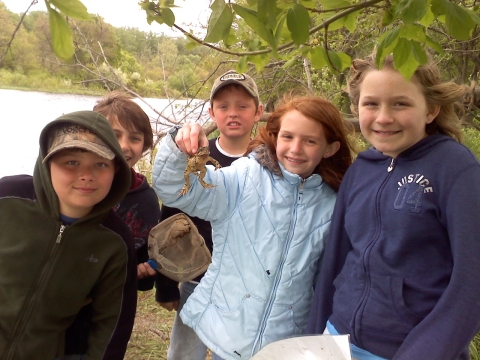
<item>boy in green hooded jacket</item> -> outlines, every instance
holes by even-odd
[[[88,359],[123,359],[133,326],[136,306],[136,262],[133,240],[128,228],[112,209],[126,194],[130,185],[130,170],[110,124],[103,116],[92,111],[80,111],[64,115],[46,125],[40,136],[40,150],[33,177],[25,175],[10,176],[0,179],[0,289],[0,360],[54,359],[62,356],[65,331],[83,306],[92,303],[92,324],[88,339]]]

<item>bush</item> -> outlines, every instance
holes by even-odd
[[[465,138],[464,140],[464,144],[476,155],[479,160],[480,158],[480,131],[476,129],[469,127],[463,130]]]

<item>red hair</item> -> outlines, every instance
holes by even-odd
[[[327,158],[323,158],[319,165],[315,168],[313,173],[319,174],[328,185],[337,192],[341,182],[346,171],[353,161],[353,148],[348,139],[348,135],[347,124],[336,107],[330,102],[324,99],[313,96],[297,96],[290,94],[285,96],[281,103],[269,117],[266,126],[259,128],[259,133],[249,145],[245,154],[250,153],[256,147],[260,145],[266,145],[277,162],[276,150],[277,140],[280,129],[283,116],[288,112],[295,110],[300,112],[309,119],[322,125],[323,130],[328,144],[331,144],[337,140],[340,144],[340,148],[335,154]]]

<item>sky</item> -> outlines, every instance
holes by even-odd
[[[79,0],[86,6],[89,13],[98,15],[104,18],[106,22],[116,27],[135,27],[146,32],[151,31],[160,34],[164,34],[168,36],[177,37],[183,36],[181,32],[164,24],[161,25],[154,22],[150,26],[147,22],[145,13],[138,4],[140,0]],[[213,0],[175,0],[175,5],[179,6],[173,10],[175,17],[175,23],[186,30],[192,29],[195,35],[205,34],[205,30],[201,30],[200,25],[206,26],[211,12],[209,7]],[[32,2],[32,0],[1,0],[9,10],[15,13],[21,13],[25,11]],[[31,7],[29,11],[46,11],[44,0],[38,0],[38,3]]]

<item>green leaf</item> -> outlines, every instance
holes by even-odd
[[[351,57],[347,54],[343,52],[336,52],[336,54],[338,57],[340,61],[340,63],[339,70],[342,72],[349,68],[351,65],[352,61]]]
[[[438,17],[444,15],[449,34],[459,40],[467,40],[470,38],[478,16],[462,7],[448,0],[432,0],[432,12]]]
[[[382,17],[381,24],[383,26],[387,26],[391,24],[395,19],[395,15],[394,17],[395,11],[396,11],[394,6],[392,5],[391,4],[388,8],[384,9],[384,12]]]
[[[303,6],[311,8],[315,8],[317,5],[315,0],[300,0],[300,4],[301,2]]]
[[[412,52],[415,59],[419,64],[423,65],[427,64],[428,60],[427,54],[424,48],[421,44],[416,41],[412,40],[411,43],[413,51]]]
[[[426,45],[435,50],[436,52],[440,54],[444,54],[444,51],[440,44],[439,44],[429,37],[427,35],[426,40]]]
[[[206,42],[212,43],[216,43],[228,37],[231,27],[233,20],[233,15],[231,11],[230,7],[225,4],[224,0],[216,0],[211,7],[212,11],[208,24],[207,34],[204,40]]]
[[[382,65],[386,57],[392,52],[396,45],[398,41],[400,32],[400,28],[398,26],[387,32],[380,38],[376,54],[376,66],[379,67]]]
[[[196,48],[202,45],[199,42],[195,41],[192,39],[188,37],[186,37],[187,41],[187,43],[185,47],[186,49],[191,50]]]
[[[338,29],[342,28],[345,24],[346,18],[344,17],[342,17],[329,24],[328,29],[330,31],[338,30]]]
[[[292,39],[297,46],[306,42],[309,37],[309,33],[310,17],[305,7],[299,4],[295,4],[292,8],[288,10],[287,17],[287,27],[291,33]]]
[[[425,0],[401,0],[397,6],[396,10],[398,17],[402,19],[405,24],[412,24],[422,19],[425,14],[427,10]]]
[[[239,73],[241,74],[246,72],[248,68],[248,65],[247,56],[242,56],[239,61],[236,68],[237,73]]]
[[[254,64],[257,71],[258,72],[260,72],[269,62],[270,58],[268,55],[264,54],[263,55],[249,56],[248,57],[248,61],[252,62]]]
[[[480,16],[476,13],[470,9],[466,8],[463,9],[470,15],[470,16],[474,22],[478,25],[480,25]],[[476,7],[477,9],[478,11],[478,7]]]
[[[414,50],[411,40],[400,38],[393,52],[393,56],[395,68],[400,72],[405,79],[410,80],[412,76],[417,68],[419,64],[415,58],[413,54]]]
[[[171,27],[173,26],[175,22],[175,18],[174,14],[170,8],[161,8],[161,17],[162,17],[165,24]]]
[[[291,33],[286,29],[284,25],[286,21],[286,13],[282,12],[279,17],[278,20],[277,28],[275,30],[275,38],[274,40],[276,44],[279,44],[282,39],[286,42],[291,40]]]
[[[268,28],[273,29],[277,26],[276,15],[277,13],[276,0],[258,0],[258,19],[260,22],[265,24]]]
[[[164,8],[169,7],[169,8],[174,7],[179,7],[173,4],[175,0],[161,0],[157,3],[161,6],[160,7]]]
[[[356,23],[358,15],[359,17],[360,11],[358,11],[353,13],[348,14],[345,18],[345,27],[352,33],[354,32],[356,28]]]
[[[92,20],[91,16],[89,15],[86,7],[78,0],[50,0],[48,1],[64,14],[73,18],[80,20]]]
[[[151,12],[147,11],[147,22],[149,25],[152,24],[153,21],[157,22],[159,24],[164,24],[164,20],[163,17],[160,16],[155,14],[155,13],[152,14]]]
[[[309,58],[312,65],[315,69],[320,69],[326,66],[328,66],[328,60],[326,54],[325,49],[321,47],[314,47],[310,52],[307,57]]]
[[[49,16],[50,30],[52,38],[52,46],[54,51],[56,55],[65,60],[69,59],[73,56],[74,52],[73,37],[71,29],[63,16],[59,12],[52,8],[48,8]]]
[[[223,40],[224,45],[227,47],[231,46],[236,43],[238,42],[237,36],[230,31],[228,35]]]
[[[427,28],[435,19],[435,16],[432,11],[431,8],[430,3],[432,2],[429,0],[427,0],[426,3],[427,10],[425,14],[421,20],[418,22],[422,25]]]
[[[282,67],[282,69],[286,69],[292,67],[297,61],[297,59],[294,55],[293,57],[289,57],[291,58],[285,62]]]
[[[425,30],[426,29],[421,26],[417,25],[408,25],[400,27],[399,34],[399,36],[404,38],[411,39],[415,40],[421,43],[424,43],[426,39],[426,35]]]
[[[352,5],[351,1],[345,0],[319,0],[319,3],[322,5],[323,9],[327,10],[336,9],[340,7],[344,7]]]
[[[271,49],[276,49],[277,47],[275,40],[273,36],[272,30],[267,28],[265,25],[259,22],[257,17],[257,13],[249,9],[243,7],[237,4],[233,4],[232,6],[236,14],[243,18],[246,24],[251,27],[254,32],[255,32],[273,48]]]
[[[315,69],[320,69],[324,67],[328,67],[334,72],[343,71],[349,67],[351,63],[351,58],[347,54],[339,52],[328,51],[328,57],[324,48],[318,47],[314,47],[307,56],[310,60],[312,65]]]
[[[220,14],[223,10],[226,5],[225,1],[223,0],[215,0],[210,7],[210,8],[212,11],[212,12]]]
[[[309,53],[312,49],[312,47],[310,46],[300,46],[299,49],[302,57],[307,57],[307,58],[309,57]]]
[[[334,72],[335,72],[341,71],[342,66],[342,62],[340,58],[337,53],[329,50],[328,53],[328,57],[330,60],[329,62],[327,58],[329,68]]]

